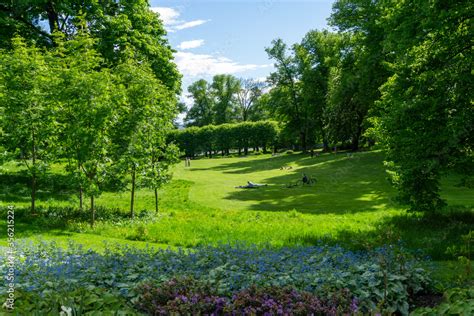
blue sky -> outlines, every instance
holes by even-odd
[[[238,77],[247,78],[264,78],[272,71],[273,67],[264,49],[270,45],[272,40],[276,38],[281,38],[288,44],[298,43],[309,30],[328,28],[327,19],[330,15],[333,1],[329,0],[259,0],[255,1],[247,0],[152,0],[150,3],[152,10],[159,13],[165,24],[172,47],[177,50],[175,54],[175,60],[183,76],[183,95],[187,94],[187,85],[201,78],[211,79],[213,75],[220,73],[230,73]],[[185,100],[188,105],[191,100]]]

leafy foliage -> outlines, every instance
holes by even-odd
[[[358,301],[358,308],[363,312],[373,311],[378,308],[391,312],[407,313],[409,296],[429,288],[430,281],[417,261],[397,262],[395,253],[388,247],[378,249],[372,252],[351,252],[338,247],[323,246],[273,249],[223,246],[219,247],[201,247],[191,251],[177,250],[179,251],[147,249],[141,250],[130,248],[108,248],[102,255],[92,251],[84,251],[73,245],[67,251],[52,244],[44,244],[37,248],[19,247],[16,265],[17,273],[16,280],[18,288],[29,292],[40,293],[47,291],[52,287],[62,287],[66,290],[71,289],[79,283],[83,288],[91,285],[102,288],[113,289],[130,300],[137,296],[133,290],[138,283],[150,280],[161,282],[180,276],[188,276],[209,285],[217,295],[230,297],[234,294],[253,285],[279,287],[291,286],[312,293],[322,300],[330,300],[343,289],[347,288]],[[256,291],[256,298],[264,294],[260,291]],[[1,271],[7,268],[3,263]],[[243,299],[248,294],[241,294]]]
[[[109,65],[115,65],[129,58],[130,48],[134,53],[135,60],[148,60],[156,78],[171,91],[180,92],[180,75],[173,61],[172,51],[165,36],[166,32],[157,14],[151,11],[148,2],[144,0],[110,1],[87,1],[67,0],[54,2],[48,1],[25,0],[20,2],[2,1],[0,5],[0,47],[11,49],[11,40],[16,34],[39,46],[50,48],[57,45],[55,34],[60,33],[66,40],[72,40],[87,26],[91,37],[95,39],[93,48],[106,60]],[[50,32],[44,31],[41,21],[47,21]]]
[[[0,114],[1,145],[15,158],[19,158],[28,169],[28,173],[31,178],[31,210],[35,212],[35,197],[38,179],[48,168],[48,164],[53,160],[58,149],[57,142],[60,132],[60,126],[56,119],[60,106],[55,98],[55,92],[58,87],[57,77],[53,76],[56,65],[52,65],[50,56],[34,46],[30,47],[20,37],[15,37],[12,44],[14,49],[9,52],[0,50]]]
[[[442,1],[424,3],[415,9],[407,0],[390,7],[386,19],[387,28],[392,28],[385,45],[394,51],[396,58],[391,67],[393,74],[382,88],[383,95],[380,103],[386,113],[382,118],[382,133],[385,135],[389,150],[388,157],[391,162],[390,167],[395,173],[395,181],[399,188],[402,200],[410,205],[412,210],[431,211],[446,205],[439,195],[439,181],[442,174],[450,170],[460,171],[468,177],[472,175],[474,161],[472,153],[473,141],[474,111],[472,105],[472,96],[470,92],[472,85],[472,53],[468,52],[472,38],[470,30],[470,14],[473,4],[468,1],[461,1],[448,4]]]
[[[147,283],[139,287],[140,296],[137,303],[139,310],[156,315],[173,313],[188,314],[196,314],[231,315],[235,314],[244,315],[277,314],[306,315],[310,314],[323,315],[334,315],[344,313],[357,312],[357,301],[350,298],[350,294],[347,290],[343,290],[324,302],[311,293],[297,290],[291,287],[258,287],[254,286],[235,293],[231,298],[224,296],[218,296],[214,290],[208,284],[197,281],[191,278],[180,278],[167,281],[158,286]]]
[[[79,285],[72,289],[64,290],[59,287],[55,287],[56,284],[49,282],[49,287],[40,294],[23,290],[15,291],[15,298],[18,304],[15,304],[14,312],[21,315],[83,315],[97,315],[97,313],[116,313],[119,315],[133,315],[138,314],[124,298],[105,289],[92,286],[82,287]]]
[[[249,79],[238,79],[232,75],[228,74],[220,74],[214,76],[211,83],[203,79],[198,80],[188,87],[188,91],[193,100],[193,105],[187,112],[185,120],[186,126],[198,126],[200,127],[212,124],[219,125],[229,123],[261,120],[266,118],[259,101],[262,94],[264,83]]]
[[[358,309],[356,299],[351,299],[350,292],[344,289],[333,294],[332,297],[326,300],[322,300],[309,292],[299,291],[291,287],[259,287],[253,286],[233,295],[231,305],[225,309],[227,311],[245,315],[262,314],[295,315],[336,315],[356,313]]]
[[[218,315],[223,314],[224,310],[228,304],[228,298],[218,296],[207,283],[199,282],[190,277],[173,279],[164,282],[159,287],[151,283],[146,283],[139,286],[137,290],[139,296],[136,303],[137,309],[150,315],[183,314],[209,314]]]
[[[247,155],[249,147],[257,149],[262,148],[265,153],[269,146],[276,145],[278,134],[278,128],[276,123],[271,121],[260,121],[256,122],[246,122],[233,124],[209,125],[201,127],[189,127],[185,129],[172,131],[168,137],[168,142],[175,142],[179,147],[187,156],[192,157],[200,153],[204,153],[212,157],[213,152],[221,151],[221,155],[228,155],[231,149],[238,149],[240,155],[242,148]]]
[[[415,316],[442,315],[470,315],[474,313],[474,289],[471,287],[463,289],[456,288],[448,290],[444,295],[445,299],[443,303],[438,306],[431,308],[426,307],[417,309],[410,314]]]

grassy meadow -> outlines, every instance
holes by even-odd
[[[449,202],[450,209],[429,217],[409,213],[394,200],[395,192],[387,179],[383,164],[383,152],[324,154],[313,157],[301,154],[261,155],[241,157],[192,160],[191,167],[184,167],[184,163],[176,164],[173,181],[160,190],[160,214],[150,214],[154,207],[154,196],[152,191],[143,188],[138,190],[136,197],[136,211],[150,210],[146,218],[131,221],[126,218],[130,197],[129,192],[105,192],[97,200],[98,214],[111,209],[123,215],[119,219],[98,221],[93,229],[88,222],[56,219],[45,220],[40,216],[29,216],[27,210],[29,203],[28,179],[22,173],[22,167],[11,163],[2,167],[0,198],[2,208],[12,204],[25,215],[16,217],[16,240],[46,240],[66,244],[70,239],[95,249],[101,249],[104,242],[126,244],[142,247],[148,244],[159,247],[192,247],[200,245],[228,243],[244,243],[277,247],[315,244],[319,241],[342,244],[350,248],[367,248],[401,239],[411,249],[423,248],[424,252],[436,259],[447,259],[446,247],[460,243],[460,236],[473,228],[474,190],[458,187],[456,177],[449,177],[444,180],[442,195]],[[78,208],[78,196],[67,184],[63,165],[57,163],[40,186],[37,205],[55,215],[63,208]],[[286,187],[302,178],[303,173],[317,180],[313,186]],[[240,189],[235,186],[245,185],[248,181],[269,185],[255,189]],[[6,238],[0,240],[5,245]]]

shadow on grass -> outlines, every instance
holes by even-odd
[[[216,166],[205,168],[193,168],[193,170],[200,171],[221,171],[230,174],[244,174],[263,171],[275,170],[292,165],[303,165],[308,164],[315,165],[329,161],[344,158],[344,155],[331,155],[327,154],[312,158],[307,154],[281,154],[281,155],[258,159],[253,159],[250,157],[245,156],[239,158],[239,161],[235,161],[218,165]]]
[[[3,202],[14,203],[26,202],[30,201],[31,189],[31,177],[24,172],[19,172],[17,173],[10,173],[0,174],[0,198]],[[39,200],[55,199],[56,200],[68,200],[70,195],[74,193],[74,189],[70,182],[68,175],[50,173],[38,178],[36,198]]]
[[[314,158],[306,158],[295,160],[294,164],[300,166],[297,170],[282,170],[280,175],[264,179],[262,182],[269,185],[256,189],[235,189],[224,198],[230,200],[251,201],[249,208],[253,210],[286,211],[294,208],[303,213],[323,214],[328,213],[349,213],[378,210],[393,205],[392,201],[395,191],[386,179],[385,171],[382,166],[383,155],[361,153],[354,156],[339,155],[339,156],[329,155],[318,157],[318,162],[314,163]],[[306,185],[291,186],[303,177],[303,173],[315,179],[316,183],[310,186]],[[245,162],[237,162],[241,167]]]
[[[377,225],[375,230],[367,232],[346,231],[342,231],[330,236],[321,237],[316,235],[296,235],[285,240],[289,244],[314,245],[319,242],[323,242],[331,244],[338,244],[350,249],[359,250],[368,249],[388,244],[398,244],[400,241],[404,247],[418,253],[419,255],[428,256],[435,260],[457,260],[452,255],[447,253],[447,248],[453,246],[459,247],[463,245],[462,235],[466,235],[470,231],[474,229],[474,212],[470,209],[461,209],[457,208],[442,212],[431,214],[408,213],[403,215],[394,216],[383,220]],[[471,249],[471,256],[474,255],[474,249]]]
[[[38,234],[46,234],[56,236],[70,236],[75,231],[70,231],[70,224],[79,223],[89,225],[91,216],[90,211],[86,209],[82,210],[74,207],[60,206],[50,206],[46,207],[38,207],[36,213],[32,213],[29,207],[18,207],[14,208],[15,227],[15,236],[23,238],[33,237]],[[129,214],[117,208],[109,208],[98,206],[96,208],[96,221],[117,221],[130,219]],[[7,219],[7,207],[0,207],[0,219]],[[141,217],[142,213],[137,213],[137,218]]]
[[[405,248],[424,256],[428,255],[435,260],[457,260],[451,255],[446,253],[447,247],[455,245],[459,247],[463,245],[462,236],[474,229],[474,212],[470,209],[452,209],[447,211],[426,215],[415,213],[404,214],[385,218],[375,225],[375,229],[368,231],[342,230],[326,236],[321,236],[315,227],[314,233],[305,234],[297,231],[283,241],[283,246],[315,245],[321,242],[328,244],[338,244],[345,248],[355,250],[363,250],[389,244],[397,244],[401,241]],[[73,235],[74,231],[68,230],[67,223],[69,219],[53,219],[45,214],[33,216],[26,209],[16,209],[15,216],[15,232],[18,238],[28,238],[43,234],[59,237],[68,237]],[[89,213],[86,211],[81,213],[74,213],[70,214],[71,219],[83,221],[88,218]],[[106,212],[113,213],[113,210],[99,210],[99,214]],[[123,218],[127,218],[125,214],[118,214]],[[62,211],[58,207],[55,212]],[[85,215],[84,219],[78,215]],[[64,212],[69,211],[65,207]],[[124,235],[122,239],[128,239]],[[152,241],[145,238],[144,241]]]

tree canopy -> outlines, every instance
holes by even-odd
[[[38,47],[52,47],[56,45],[55,32],[61,33],[67,41],[74,38],[81,29],[87,28],[91,37],[96,39],[94,47],[107,64],[117,64],[121,59],[128,58],[129,49],[133,50],[133,58],[140,60],[147,60],[156,77],[169,89],[176,92],[180,92],[180,75],[173,61],[172,50],[166,38],[166,32],[157,14],[151,11],[147,0],[107,0],[101,1],[85,0],[63,0],[59,1],[45,0],[32,0],[12,1],[2,0],[0,4],[0,48],[12,48],[11,40],[16,34],[21,36]]]
[[[35,195],[38,179],[51,162],[61,159],[67,161],[67,170],[78,191],[81,210],[83,206],[83,195],[90,197],[91,225],[95,216],[94,200],[106,186],[113,185],[125,189],[130,181],[131,189],[131,213],[133,218],[134,192],[137,179],[154,188],[169,179],[169,165],[176,161],[177,151],[164,142],[178,112],[177,95],[180,90],[180,79],[162,23],[157,15],[150,10],[147,1],[131,1],[59,1],[23,1],[16,3],[7,0],[0,3],[0,67],[2,71],[0,83],[1,146],[7,150],[12,158],[20,158],[28,168],[31,179],[32,211],[35,211]],[[149,168],[156,171],[142,174]],[[127,174],[132,174],[132,181],[128,180]]]

